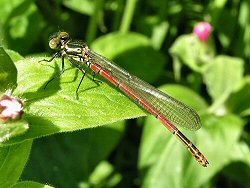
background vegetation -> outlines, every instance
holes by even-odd
[[[250,117],[250,61],[250,2],[246,0],[217,0],[213,1],[165,0],[94,0],[0,0],[0,88],[2,93],[12,87],[13,95],[25,99],[24,114],[21,120],[0,124],[0,187],[106,187],[242,187],[249,187],[250,183]],[[44,89],[45,83],[59,73],[61,68],[60,59],[49,63],[38,63],[39,60],[50,57],[52,53],[48,46],[48,37],[59,30],[69,32],[72,38],[83,40],[94,50],[117,63],[127,70],[187,104],[197,110],[204,126],[196,132],[181,129],[200,149],[208,159],[210,163],[207,168],[201,167],[181,144],[155,118],[150,116],[144,111],[99,76],[103,83],[99,85],[92,81],[91,73],[84,81],[79,92],[79,100],[75,96],[75,91],[82,75],[80,71],[66,63],[67,70],[60,78],[55,80]],[[213,32],[208,42],[201,42],[192,33],[194,25],[201,21],[207,21],[213,26]]]

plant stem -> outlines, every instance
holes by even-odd
[[[121,23],[120,30],[120,32],[125,33],[130,30],[129,29],[131,24],[131,23],[134,13],[135,8],[136,6],[137,0],[127,0],[126,3],[126,4],[123,16]]]

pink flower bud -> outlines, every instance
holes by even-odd
[[[0,100],[0,117],[4,123],[8,120],[11,119],[15,119],[20,118],[23,113],[23,102],[19,99],[6,95],[3,95]]]
[[[212,28],[212,26],[207,22],[200,22],[195,26],[193,31],[196,36],[202,41],[207,41],[209,39]]]

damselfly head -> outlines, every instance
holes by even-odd
[[[56,49],[60,44],[60,39],[56,38],[51,38],[49,42],[49,45],[51,49]]]
[[[60,38],[62,40],[68,40],[69,38],[69,34],[66,32],[59,32],[58,34],[58,38]]]
[[[63,44],[64,44],[65,41],[69,40],[69,34],[66,32],[60,32],[56,33],[57,34],[51,36],[49,41],[49,45],[51,49],[55,49],[59,47]]]

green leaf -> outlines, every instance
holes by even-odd
[[[215,52],[214,51],[214,46],[210,40],[208,43],[201,42],[196,36],[192,34],[187,34],[189,35],[183,35],[177,38],[177,39],[174,43],[169,50],[169,51],[175,62],[181,62],[186,65],[190,67],[193,71],[201,72],[202,70],[202,65],[209,62],[214,56]]]
[[[195,135],[190,133],[192,132],[184,131],[183,132],[201,151],[203,153],[210,163],[207,168],[201,167],[198,163],[183,145],[177,139],[174,135],[170,134],[162,124],[155,118],[151,116],[146,118],[146,125],[143,132],[142,142],[140,152],[139,166],[143,176],[143,180],[142,187],[184,187],[200,187],[210,180],[214,175],[231,161],[232,161],[232,152],[235,144],[237,143],[242,131],[243,126],[243,121],[237,117],[232,115],[228,115],[223,117],[217,117],[213,115],[203,114],[201,117],[203,123],[203,127]],[[187,104],[193,107],[193,103],[192,102],[195,95],[191,96],[186,96],[186,92],[183,88],[182,97],[178,96],[178,98],[188,100]],[[162,89],[168,93],[173,89],[173,94],[175,89],[170,87],[168,88],[163,87]],[[203,106],[202,103],[196,106]],[[198,100],[197,103],[201,103]]]
[[[151,45],[151,41],[143,35],[136,33],[111,33],[105,36],[98,39],[91,45],[94,50],[102,55],[111,59],[116,63],[120,65],[128,71],[137,76],[148,82],[153,82],[158,79],[161,73],[162,73],[163,67],[165,63],[165,59],[163,55],[157,51],[155,51]]]
[[[227,109],[228,107],[229,111],[233,112],[242,116],[249,116],[250,114],[250,99],[249,101],[250,95],[250,76],[246,76],[242,81],[242,83],[239,89],[234,93],[230,96],[226,104],[227,104]]]
[[[38,42],[40,39],[39,35],[44,25],[43,19],[34,2],[34,0],[27,0],[17,5],[12,7],[11,13],[6,21],[4,29],[6,43],[8,44],[8,48],[15,50],[22,54],[26,54],[31,52],[31,50],[35,50],[33,48],[34,43]],[[9,2],[8,5],[9,7]]]
[[[28,129],[29,127],[27,123],[23,120],[16,120],[14,121],[8,121],[5,123],[0,122],[0,143],[1,143],[19,135],[21,135],[25,133]]]
[[[217,56],[214,60],[205,66],[204,69],[203,75],[204,77],[204,81],[207,87],[208,92],[212,98],[214,102],[213,106],[211,107],[211,111],[213,111],[219,108],[226,100],[231,93],[238,87],[242,80],[243,76],[243,68],[244,64],[243,63],[243,59],[226,56],[224,56],[220,55],[222,56]]]
[[[25,58],[19,54],[19,53],[12,50],[7,49],[6,52],[10,57],[11,57],[12,61],[16,62],[17,61],[22,60]]]
[[[98,178],[94,175],[96,172],[96,167],[101,161],[106,160],[111,153],[120,141],[125,127],[125,121],[121,121],[108,126],[65,134],[61,134],[49,137],[39,139],[34,143],[32,151],[29,161],[22,176],[22,179],[32,179],[39,182],[47,182],[57,187],[73,187],[78,184],[91,185],[93,180],[89,177]]]
[[[17,182],[20,177],[26,163],[28,159],[30,153],[32,142],[33,141],[27,141],[20,144],[17,144],[12,146],[4,147],[0,148],[0,161],[1,165],[0,172],[0,187],[9,187]]]
[[[4,47],[0,47],[0,91],[4,92],[8,89],[12,89],[16,86],[17,78],[17,70],[13,62],[9,56],[8,55],[3,48]]]
[[[82,76],[82,72],[75,68],[68,68],[60,78],[53,80],[44,90],[44,87],[49,80],[57,75],[61,71],[57,63],[61,63],[61,59],[51,64],[46,62],[38,63],[39,60],[44,59],[39,57],[18,61],[16,65],[19,71],[18,78],[18,86],[14,94],[26,99],[23,117],[29,124],[29,131],[24,135],[11,139],[3,144],[7,144],[19,142],[28,139],[35,138],[56,133],[71,131],[95,127],[126,119],[134,118],[146,115],[144,111],[133,102],[114,87],[104,81],[100,84],[93,81],[91,76],[86,76],[79,90],[79,100],[76,96],[76,89]]]
[[[13,188],[53,188],[53,187],[48,185],[42,184],[36,182],[28,181],[25,181],[18,183],[10,187]]]
[[[5,25],[8,21],[9,17],[13,14],[14,10],[26,1],[27,0],[13,0],[11,3],[5,0],[0,0],[0,5],[1,9],[0,16],[1,18],[0,23],[1,25]]]
[[[63,5],[64,5],[69,8],[73,10],[83,14],[92,15],[94,12],[95,5],[93,1],[85,0],[64,0],[62,1]]]

